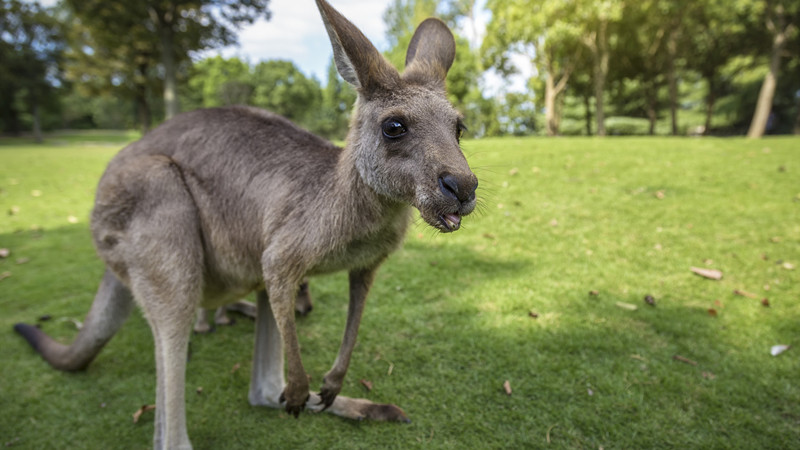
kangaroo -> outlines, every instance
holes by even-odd
[[[326,410],[347,418],[408,421],[399,407],[339,395],[355,344],[366,298],[380,264],[402,243],[414,206],[427,224],[444,233],[459,230],[463,217],[475,210],[477,181],[458,144],[463,128],[459,115],[446,98],[445,77],[455,57],[454,37],[442,21],[430,18],[420,24],[410,42],[402,75],[396,71],[359,30],[324,0],[315,0],[332,45],[337,70],[358,92],[346,145],[342,149],[272,113],[245,106],[199,110],[178,115],[120,151],[109,164],[98,185],[91,221],[92,238],[106,269],[84,325],[72,345],[63,346],[32,325],[18,324],[14,327],[52,367],[69,372],[84,369],[122,325],[136,303],[141,309],[154,335],[157,379],[154,448],[191,448],[185,417],[185,374],[189,339],[196,308],[218,308],[256,290],[257,306],[254,358],[248,400],[254,405],[281,407],[295,417],[305,408],[314,411]],[[294,314],[296,293],[304,277],[344,270],[349,274],[349,305],[342,343],[332,368],[325,374],[319,393],[309,392],[309,380],[301,359]]]

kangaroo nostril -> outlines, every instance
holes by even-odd
[[[438,180],[440,189],[444,195],[452,198],[459,201],[458,192],[459,194],[458,183],[456,179],[453,175],[447,174],[443,176],[440,176]]]

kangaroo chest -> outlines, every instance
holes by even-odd
[[[335,247],[325,254],[317,264],[310,268],[307,275],[316,275],[351,269],[371,267],[376,266],[401,244],[406,232],[409,221],[408,211],[404,210],[375,232],[355,237],[347,242]]]

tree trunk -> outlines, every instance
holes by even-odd
[[[179,100],[177,90],[177,73],[174,46],[174,31],[170,23],[166,23],[162,25],[161,33],[162,55],[162,63],[164,67],[164,88],[163,95],[165,107],[165,119],[169,119],[176,115],[180,112]]]
[[[545,119],[547,136],[556,136],[558,133],[558,129],[556,119],[555,103],[556,98],[555,85],[552,72],[546,77],[545,102]]]
[[[701,134],[705,136],[709,134],[711,128],[711,124],[716,98],[716,84],[714,81],[714,75],[712,74],[707,77],[708,81],[708,94],[706,100],[706,114],[703,132]]]
[[[40,108],[38,102],[34,97],[32,106],[33,126],[33,130],[34,138],[36,143],[43,143],[43,138],[41,126]]]
[[[142,135],[146,134],[149,131],[151,123],[151,115],[149,105],[146,98],[146,95],[142,93],[137,93],[137,98],[136,100],[138,121],[141,129]]]
[[[591,102],[591,96],[587,94],[583,95],[585,114],[585,120],[586,130],[587,136],[592,136],[592,114],[591,105],[590,100]]]
[[[765,77],[760,90],[755,111],[747,134],[748,138],[760,138],[765,134],[768,120],[770,115],[775,92],[780,65],[781,53],[785,43],[788,29],[785,26],[785,20],[781,8],[777,12],[777,17],[778,25],[774,24],[770,18],[767,22],[769,29],[773,30],[774,35],[770,62],[769,71]]]
[[[175,58],[176,53],[174,43],[176,7],[173,2],[165,2],[167,3],[156,5],[151,5],[148,9],[149,14],[152,21],[155,25],[160,38],[162,63],[164,67],[164,82],[163,95],[165,110],[165,119],[167,120],[180,112],[180,108],[177,87],[177,70]],[[160,8],[164,6],[167,7],[167,11]]]
[[[609,61],[608,43],[606,37],[607,21],[601,21],[598,27],[598,31],[596,35],[596,41],[595,45],[591,46],[594,56],[594,91],[596,106],[597,136],[605,136],[606,132],[604,123],[605,119],[604,106],[604,95],[605,81],[608,73]]]
[[[800,98],[799,96],[797,100],[796,111],[796,118],[794,127],[793,132],[796,135],[800,135]]]
[[[646,89],[647,103],[647,114],[649,123],[648,135],[655,135],[655,130],[657,119],[657,111],[656,106],[657,98],[657,89],[651,85],[650,87]]]
[[[143,135],[149,131],[152,120],[150,106],[147,97],[147,78],[148,64],[144,62],[140,62],[138,65],[138,74],[136,78],[135,97],[136,95],[137,115],[139,124]],[[143,58],[141,61],[145,61]]]
[[[674,137],[678,135],[678,119],[677,115],[678,99],[678,93],[675,61],[677,53],[677,31],[673,30],[670,34],[669,40],[667,44],[668,54],[668,79],[671,125],[671,133]]]

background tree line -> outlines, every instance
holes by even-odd
[[[385,56],[400,68],[415,25],[428,16],[439,16],[455,30],[458,57],[448,76],[450,98],[463,114],[473,136],[517,135],[642,134],[729,134],[800,133],[800,2],[793,0],[500,0],[393,0],[384,14],[389,46]],[[269,0],[138,0],[63,0],[51,8],[17,0],[0,0],[0,130],[9,134],[59,128],[149,128],[181,110],[242,103],[269,109],[329,138],[342,138],[355,94],[338,76],[331,63],[325,82],[305,75],[290,61],[247,62],[237,58],[191,58],[199,52],[236,43],[237,28],[260,17],[270,18]],[[520,56],[529,60],[534,69],[525,89],[517,92],[497,87],[497,79],[513,75]],[[481,43],[476,31],[482,7],[491,14]]]

